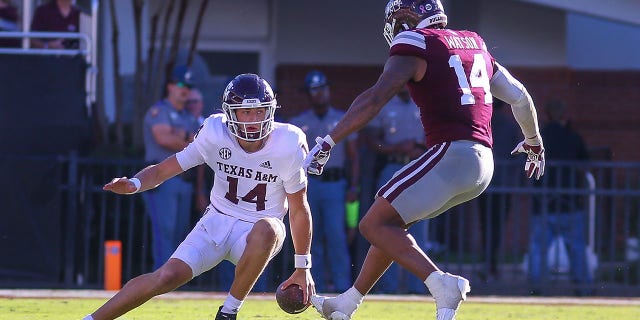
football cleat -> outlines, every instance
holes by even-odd
[[[439,271],[431,273],[426,281],[427,286],[436,303],[437,315],[437,320],[450,320],[455,319],[455,314],[459,307],[461,302],[466,299],[466,295],[470,290],[469,281],[463,277]]]
[[[231,314],[222,312],[222,306],[220,306],[215,318],[215,320],[236,320],[236,318],[237,314]]]
[[[357,307],[353,308],[351,312],[347,312],[346,310],[338,310],[338,304],[337,297],[333,298],[317,295],[312,295],[311,300],[312,304],[324,319],[331,320],[350,320]]]

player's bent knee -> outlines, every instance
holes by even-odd
[[[366,214],[359,223],[358,226],[360,233],[368,240],[375,238],[379,233],[379,229],[385,225],[382,220],[377,215],[371,214]]]
[[[247,237],[247,243],[253,243],[264,246],[264,249],[270,249],[284,237],[284,235],[280,229],[281,229],[277,221],[272,221],[272,218],[262,219],[255,223],[251,231]]]
[[[192,276],[192,272],[189,266],[185,263],[176,259],[169,259],[171,260],[153,273],[155,279],[154,280],[158,287],[165,288],[168,290],[171,290],[191,280]]]
[[[367,221],[366,216],[359,222],[358,227],[359,231],[364,238],[368,240],[369,240],[372,234],[375,234],[375,228],[372,223],[370,223],[368,219]]]

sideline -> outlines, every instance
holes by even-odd
[[[474,303],[519,304],[567,305],[635,305],[640,306],[640,298],[583,297],[525,297],[503,296],[475,296],[469,295],[467,301]],[[111,297],[116,293],[115,291],[95,290],[38,289],[0,289],[0,299],[39,298],[68,298],[107,299]],[[170,293],[165,294],[155,297],[155,299],[192,299],[225,300],[226,293],[220,292],[174,291]],[[366,296],[365,300],[390,301],[413,301],[417,302],[426,301],[431,301],[430,296],[414,295],[380,295],[372,294]],[[274,299],[274,293],[251,293],[248,298],[254,300],[267,300]]]

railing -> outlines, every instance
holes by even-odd
[[[59,32],[0,32],[0,38],[17,38],[28,39],[33,38],[56,39],[76,39],[80,41],[80,46],[76,49],[54,49],[32,48],[25,46],[21,48],[4,48],[0,47],[0,54],[21,55],[39,55],[68,56],[82,56],[86,62],[87,66],[85,77],[85,90],[87,94],[85,105],[88,115],[91,115],[92,109],[92,105],[96,99],[96,78],[97,74],[96,55],[93,41],[88,35],[81,33]]]
[[[560,163],[549,162],[546,169],[569,168],[572,179],[576,184],[567,187],[551,186],[533,186],[529,180],[521,179],[512,186],[491,185],[485,193],[507,195],[513,200],[508,212],[499,207],[505,205],[500,203],[491,204],[498,209],[505,224],[500,230],[481,230],[479,222],[478,205],[475,200],[459,206],[430,221],[431,238],[423,240],[440,244],[428,253],[442,269],[469,277],[474,284],[474,294],[528,294],[526,274],[521,268],[522,260],[528,249],[529,218],[531,214],[533,197],[563,194],[584,197],[589,208],[588,244],[599,259],[593,287],[598,289],[595,294],[609,296],[623,296],[640,295],[640,273],[637,255],[628,254],[627,239],[638,238],[640,230],[639,200],[640,196],[640,163],[601,162],[581,163],[564,162]],[[49,165],[53,163],[64,173],[58,186],[62,210],[64,234],[62,268],[63,272],[57,284],[47,286],[60,286],[68,288],[103,288],[104,242],[114,238],[123,242],[123,282],[140,274],[151,271],[150,228],[140,195],[122,196],[102,191],[103,184],[118,176],[129,176],[143,167],[143,161],[128,159],[100,159],[79,157],[73,153],[65,156],[42,158],[38,160]],[[483,248],[481,238],[483,232],[503,234],[498,256],[501,279],[487,280],[478,275],[485,271],[487,251]],[[288,239],[285,247],[272,263],[267,272],[265,290],[271,290],[292,271],[292,247]],[[198,290],[216,290],[220,287],[213,269],[188,284],[187,288]],[[566,277],[555,275],[543,281],[554,290],[548,294],[570,294],[575,287]],[[522,174],[522,163],[498,162],[495,169]],[[588,172],[584,186],[577,182],[584,180],[584,172]]]
[[[530,220],[533,210],[533,199],[561,195],[580,197],[587,213],[588,224],[584,231],[587,244],[587,255],[593,268],[595,282],[588,286],[595,295],[638,295],[640,291],[640,266],[636,244],[640,228],[640,163],[616,162],[547,162],[547,173],[552,170],[566,170],[570,186],[552,185],[535,186],[525,179],[519,179],[514,185],[504,185],[495,180],[485,192],[489,195],[506,195],[511,201],[510,207],[503,203],[492,203],[489,210],[494,210],[504,224],[498,231],[492,224],[483,231],[480,221],[480,202],[475,200],[456,207],[430,221],[431,237],[425,240],[430,243],[432,257],[444,270],[465,275],[476,282],[474,289],[475,294],[531,294],[528,274],[522,259],[528,254]],[[567,273],[549,273],[542,280],[547,294],[570,295],[586,286],[574,284]],[[499,264],[499,279],[488,277],[489,269],[490,250],[483,246],[482,235],[501,234],[502,238],[497,256]],[[504,171],[510,175],[522,176],[522,162],[496,162],[496,172]]]
[[[41,55],[66,55],[70,56],[81,55],[87,57],[87,62],[90,63],[90,58],[92,54],[92,42],[88,35],[82,33],[60,32],[14,32],[0,31],[0,38],[28,38],[57,39],[74,39],[80,41],[80,45],[78,48],[60,49],[49,49],[24,47],[18,48],[6,48],[0,47],[0,54]]]
[[[96,96],[98,65],[97,56],[99,5],[99,0],[91,0],[89,31],[83,32],[52,32],[30,31],[29,27],[31,24],[31,16],[33,5],[33,0],[24,0],[22,10],[22,32],[12,31],[0,31],[0,38],[15,38],[22,39],[22,48],[8,48],[0,47],[0,54],[27,55],[83,56],[88,66],[85,77],[85,90],[87,94],[86,103],[85,103],[88,116],[92,114],[92,106],[96,101]],[[30,38],[59,39],[78,39],[82,44],[76,49],[50,49],[30,48]]]

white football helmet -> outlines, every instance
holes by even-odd
[[[385,22],[383,34],[390,47],[393,39],[399,32],[416,28],[423,28],[433,26],[444,28],[447,24],[447,18],[440,0],[390,0],[387,5],[385,11]]]
[[[224,92],[223,97],[222,108],[227,117],[227,125],[230,133],[239,138],[248,141],[257,141],[263,139],[273,130],[273,126],[275,111],[278,108],[274,93],[267,81],[255,74],[248,73],[239,75],[229,82]],[[238,121],[235,110],[244,108],[266,108],[265,117],[263,120],[254,122],[244,122]],[[257,126],[259,130],[248,130],[252,126]]]

